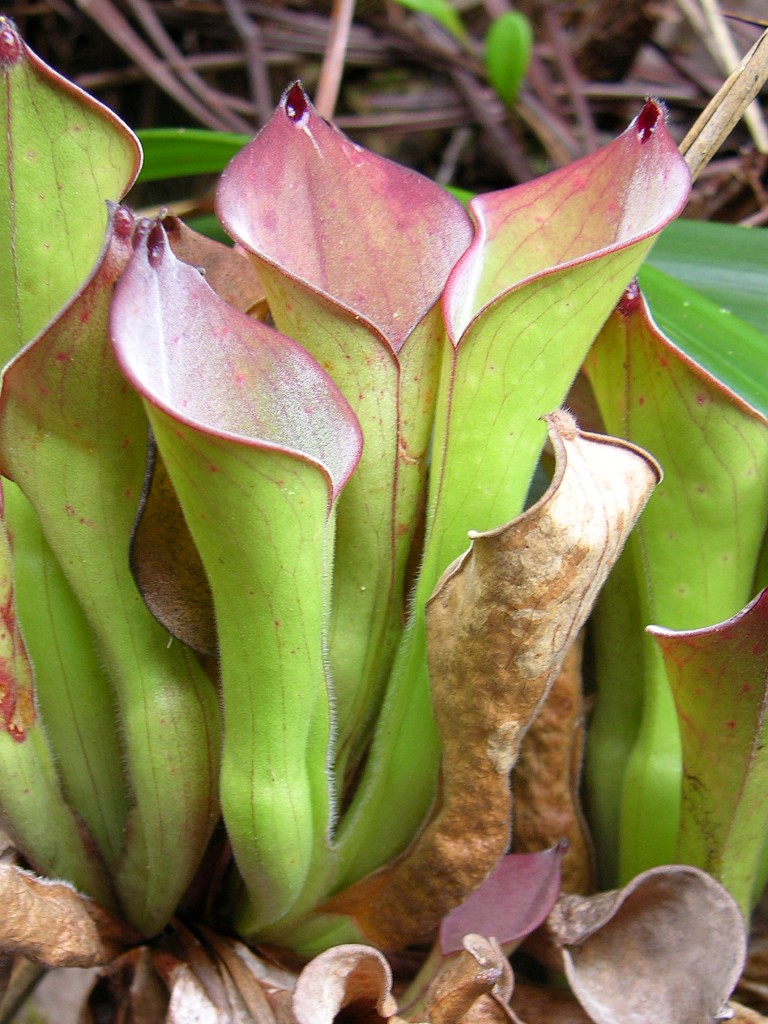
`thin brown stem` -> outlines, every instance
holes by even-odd
[[[320,76],[315,105],[320,115],[330,120],[333,116],[337,103],[355,7],[355,0],[333,0],[331,16],[331,27]]]

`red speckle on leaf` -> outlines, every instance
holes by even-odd
[[[143,218],[137,222],[133,233],[132,242],[134,250],[138,250],[143,243],[152,227],[154,222],[147,218]]]
[[[165,231],[160,223],[155,223],[149,232],[147,239],[147,246],[148,258],[150,265],[156,269],[161,265],[165,253],[166,241]]]
[[[129,238],[132,232],[134,224],[134,218],[130,211],[124,207],[120,207],[114,212],[113,223],[114,234],[121,239],[125,239]]]
[[[646,400],[644,396],[639,396],[637,400],[640,406],[644,405]]]
[[[637,280],[633,279],[627,287],[619,301],[617,308],[620,315],[627,317],[635,312],[641,300],[641,294]]]
[[[72,517],[75,513],[75,508],[70,504],[66,504],[64,508],[66,515]]]
[[[758,642],[753,645],[751,649],[751,653],[755,656],[760,656],[763,651],[763,646]]]
[[[209,464],[208,469],[210,473],[216,473],[220,472],[219,468],[217,465],[213,464]]]
[[[649,99],[641,112],[638,116],[636,122],[636,127],[639,139],[641,143],[646,143],[656,129],[661,115],[661,110],[655,101]]]
[[[9,67],[20,62],[23,54],[23,44],[21,38],[12,26],[4,19],[0,24],[4,25],[0,31],[0,66]]]
[[[55,360],[62,363],[66,363],[70,361],[71,357],[71,353],[62,351],[55,353]]]
[[[742,694],[747,694],[751,692],[752,688],[750,684],[746,683],[741,686],[739,693]],[[759,645],[756,645],[758,650],[753,649],[753,654],[759,654],[760,652]]]
[[[700,406],[704,405],[707,400],[707,396],[702,393],[698,393],[695,398],[696,404]]]
[[[306,118],[309,108],[308,99],[300,82],[296,82],[286,91],[283,103],[286,115],[292,121],[296,123],[300,123]]]
[[[728,720],[730,721],[726,721],[725,725],[727,729],[732,730],[736,728],[736,722],[732,720]]]

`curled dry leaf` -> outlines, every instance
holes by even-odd
[[[391,993],[392,977],[389,965],[381,953],[371,947],[355,944],[335,946],[316,957],[304,968],[296,983],[293,999],[293,1009],[298,1024],[333,1024],[343,1009],[344,1020],[352,1024],[372,1024],[376,1021],[386,1021],[396,1013],[397,1005]]]
[[[440,795],[434,814],[419,838],[399,860],[335,897],[323,909],[353,916],[366,938],[381,948],[399,948],[430,933],[442,918],[484,880],[508,848],[511,812],[508,775],[517,758],[521,741],[589,612],[634,523],[659,477],[658,467],[643,450],[615,439],[581,433],[569,414],[561,410],[547,418],[556,456],[556,471],[551,486],[539,502],[510,523],[488,533],[471,533],[472,547],[445,572],[428,604],[428,657],[434,707],[443,747]]]
[[[723,887],[703,871],[689,866],[662,866],[640,874],[622,889],[589,897],[563,896],[550,916],[549,924],[562,949],[564,966],[571,988],[595,1024],[646,1024],[651,1019],[657,1024],[704,1024],[717,1018],[738,980],[745,957],[744,923],[736,903]]]
[[[47,967],[91,967],[109,963],[138,938],[133,931],[119,924],[91,899],[82,895],[66,883],[42,879],[14,865],[0,865],[0,905],[4,909],[0,926],[0,947],[4,954],[20,954]]]
[[[464,940],[464,950],[451,959],[438,975],[430,988],[426,1003],[428,1020],[433,1024],[458,1024],[474,1020],[473,1009],[485,997],[493,995],[494,999],[490,1005],[484,1001],[478,1009],[478,1019],[489,1021],[510,1019],[500,1015],[507,1012],[503,1008],[512,994],[513,980],[511,968],[498,942],[475,934],[468,934]]]
[[[570,893],[587,893],[594,889],[594,869],[592,845],[579,797],[584,741],[585,716],[581,672],[583,641],[581,634],[567,652],[561,669],[522,743],[519,758],[512,774],[512,784],[514,807],[513,850],[517,852],[535,851],[550,847],[563,839],[568,841],[561,862],[561,889]]]

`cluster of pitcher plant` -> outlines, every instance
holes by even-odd
[[[72,885],[94,919],[112,921],[124,948],[159,936],[174,917],[305,958],[349,942],[391,951],[429,940],[443,922],[443,953],[458,949],[465,931],[512,942],[489,903],[513,916],[501,879],[518,865],[539,903],[523,932],[547,917],[560,885],[575,895],[624,884],[661,864],[690,864],[715,876],[747,916],[765,881],[768,750],[764,748],[768,597],[755,597],[768,508],[768,432],[764,419],[684,355],[655,325],[633,279],[659,231],[684,208],[691,177],[652,99],[618,139],[564,169],[462,205],[432,181],[356,146],[317,114],[299,83],[287,89],[271,119],[221,175],[215,208],[234,248],[200,237],[171,215],[145,220],[118,203],[134,181],[142,157],[135,137],[115,116],[46,67],[5,19],[0,22],[0,274],[2,537],[0,662],[0,816],[27,868]],[[577,801],[583,722],[579,639],[588,616],[594,708],[586,742],[586,790],[595,859]],[[61,890],[7,865],[4,884],[37,899]],[[466,897],[496,890],[474,917]],[[552,478],[529,496],[539,466]],[[679,869],[696,886],[706,886],[702,872]],[[734,906],[715,885],[723,915]]]

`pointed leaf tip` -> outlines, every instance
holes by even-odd
[[[282,300],[286,285],[330,304],[345,317],[364,322],[396,354],[439,298],[449,272],[471,240],[471,225],[465,210],[453,197],[427,178],[357,145],[315,111],[299,81],[286,90],[276,111],[254,139],[234,157],[220,178],[215,205],[223,228],[257,260],[267,290],[278,289]]]
[[[650,99],[625,131],[606,146],[570,164],[530,182],[475,197],[469,207],[478,225],[474,240],[451,272],[444,294],[444,311],[452,342],[456,347],[476,317],[479,322],[494,306],[517,290],[521,297],[546,282],[554,303],[556,271],[571,279],[568,295],[569,334],[576,337],[576,312],[579,308],[578,267],[592,263],[587,294],[592,298],[598,280],[609,290],[619,267],[629,278],[640,264],[645,250],[632,248],[648,241],[681,211],[690,191],[690,172],[666,126],[662,106]]]
[[[649,99],[638,116],[635,121],[635,128],[641,143],[645,143],[657,129],[660,119],[663,124],[664,118],[663,108],[653,99]]]
[[[285,112],[288,119],[295,123],[300,124],[304,121],[309,112],[310,106],[309,99],[300,82],[296,81],[286,90],[281,101],[281,105]]]

